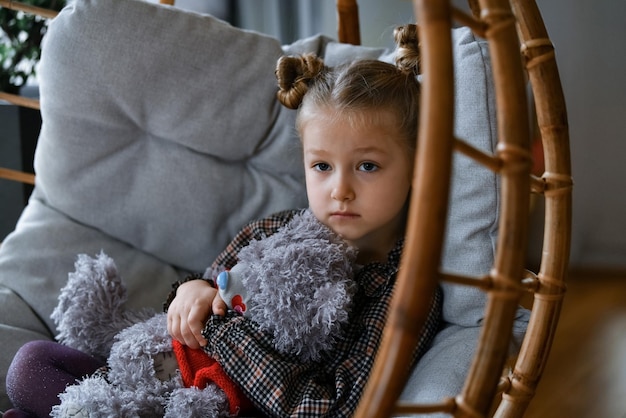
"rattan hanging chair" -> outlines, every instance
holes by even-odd
[[[499,0],[470,1],[471,14],[458,10],[445,1],[414,0],[421,44],[423,84],[419,149],[416,163],[422,172],[436,172],[438,176],[417,176],[412,199],[405,251],[387,326],[370,381],[357,412],[358,417],[380,417],[400,414],[444,412],[457,417],[482,417],[494,414],[499,417],[522,417],[532,398],[545,366],[557,323],[564,293],[570,242],[572,185],[566,110],[553,48],[536,5],[533,1]],[[473,286],[487,293],[487,302],[481,336],[462,391],[455,397],[443,399],[438,404],[420,405],[395,404],[408,377],[408,356],[417,342],[429,305],[418,295],[430,295],[440,281],[462,286]],[[499,227],[494,266],[485,278],[445,274],[440,268],[451,175],[451,163],[454,153],[463,153],[498,175],[501,181]],[[499,142],[495,154],[491,155],[472,147],[453,135],[454,102],[451,28],[455,22],[468,27],[488,41],[495,83]],[[545,199],[545,220],[542,258],[539,272],[534,274],[526,270],[530,191]],[[530,323],[519,354],[509,373],[504,373],[515,312],[524,294],[534,294]],[[532,176],[526,79],[530,80],[545,158],[545,172],[540,178]],[[360,43],[357,2],[338,0],[339,32],[342,42]],[[33,182],[31,175],[0,169],[0,178]],[[39,104],[4,94],[0,98],[36,108]],[[0,0],[0,6],[40,12],[12,1]]]

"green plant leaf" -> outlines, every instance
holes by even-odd
[[[36,75],[35,70],[41,54],[41,43],[47,29],[48,22],[40,17],[0,7],[0,57],[1,61],[0,72],[0,91],[15,92],[28,81],[28,79]],[[66,0],[21,0],[25,3],[55,10],[60,10],[66,5]]]

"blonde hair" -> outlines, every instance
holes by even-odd
[[[397,44],[395,65],[376,60],[359,60],[333,68],[325,66],[323,60],[312,53],[298,56],[283,56],[278,60],[276,71],[279,89],[277,96],[281,103],[290,109],[299,109],[296,125],[299,130],[307,117],[320,109],[332,108],[342,115],[358,119],[359,115],[368,110],[381,110],[394,116],[411,149],[415,148],[417,133],[419,106],[419,84],[416,78],[419,68],[419,55],[416,25],[406,25],[395,29],[394,36]]]

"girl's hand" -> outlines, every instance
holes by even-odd
[[[191,281],[181,284],[176,291],[176,295],[169,307],[167,315],[168,323],[168,333],[175,339],[181,343],[195,349],[206,346],[207,342],[202,335],[202,331],[211,313],[219,315],[225,315],[226,309],[226,305],[219,296],[217,289],[213,288],[209,283],[203,280],[191,280]]]

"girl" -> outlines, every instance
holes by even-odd
[[[210,283],[201,279],[178,283],[168,308],[168,329],[173,338],[192,348],[202,348],[220,363],[228,375],[239,384],[247,397],[264,413],[271,416],[310,416],[347,417],[354,413],[368,377],[379,345],[401,255],[408,197],[410,193],[416,144],[419,88],[416,78],[418,56],[415,33],[405,27],[395,32],[399,45],[398,67],[378,61],[360,61],[335,69],[327,68],[316,56],[284,57],[279,60],[276,72],[280,89],[277,97],[286,107],[298,109],[296,126],[302,141],[307,191],[310,209],[318,219],[359,250],[357,261],[361,266],[355,278],[359,286],[346,335],[334,352],[318,364],[300,364],[271,350],[271,341],[244,318],[225,315],[225,306]],[[251,223],[240,232],[213,265],[230,267],[235,264],[238,251],[252,240],[272,234],[289,221],[297,211],[286,211]],[[441,297],[438,291],[433,297],[431,311],[419,345],[413,354],[415,360],[424,353],[437,329],[440,311]]]
[[[377,61],[359,61],[334,69],[324,66],[322,60],[312,55],[280,58],[276,71],[279,87],[278,98],[285,106],[298,110],[296,126],[302,141],[309,208],[318,219],[358,249],[359,270],[354,277],[359,289],[354,298],[350,323],[335,351],[319,362],[304,364],[273,350],[271,336],[264,334],[248,319],[228,313],[211,282],[192,276],[176,284],[167,302],[168,330],[174,339],[192,349],[201,349],[218,362],[253,404],[264,414],[271,416],[310,416],[345,417],[353,415],[371,370],[379,346],[401,256],[408,198],[410,194],[416,145],[419,87],[415,77],[418,57],[414,27],[397,30],[398,66]],[[4,418],[20,416],[47,416],[65,386],[96,370],[101,364],[83,354],[51,342],[36,342],[27,345],[19,352],[7,378],[7,388],[17,409],[6,412]],[[238,252],[252,240],[272,235],[301,210],[291,210],[252,222],[244,227],[213,264],[213,268],[235,266]],[[418,346],[412,355],[415,361],[425,352],[438,328],[442,296],[438,291],[432,296],[431,311]],[[40,391],[42,374],[49,378],[45,390]]]

